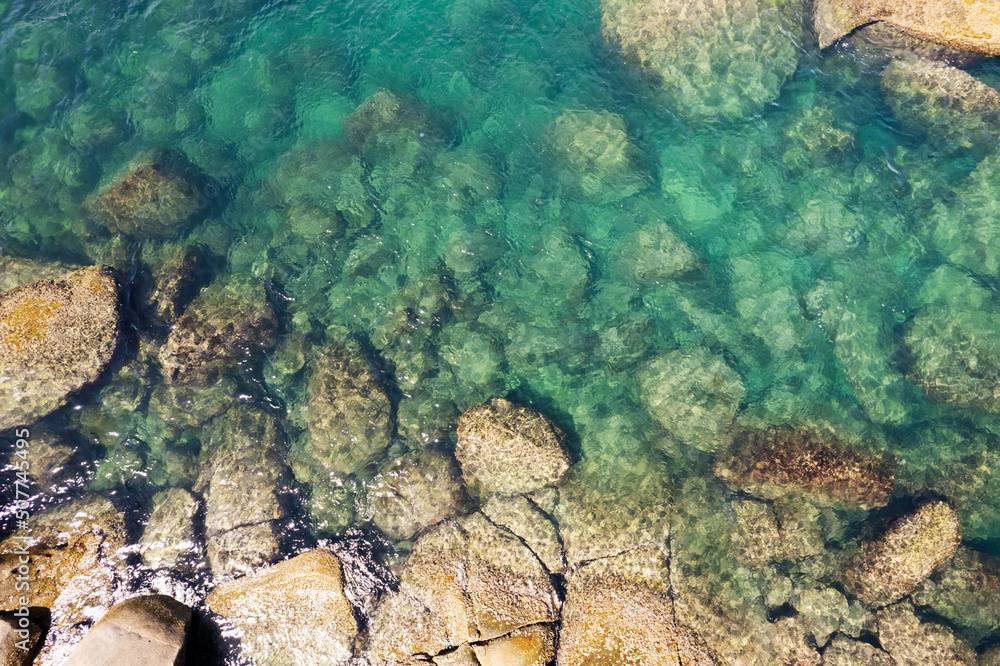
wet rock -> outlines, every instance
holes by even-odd
[[[178,571],[190,571],[200,550],[195,529],[194,522],[200,503],[188,490],[181,488],[173,488],[158,493],[152,497],[153,509],[139,543],[140,552],[144,563],[151,568]]]
[[[750,568],[760,568],[771,562],[780,562],[786,560],[797,560],[821,553],[825,545],[820,513],[815,507],[799,498],[791,498],[774,504],[753,500],[733,500],[732,507],[735,517],[732,534],[734,553],[741,562]]]
[[[452,457],[432,449],[425,449],[408,453],[384,466],[377,477],[369,485],[369,500],[373,513],[373,520],[380,529],[393,539],[408,539],[421,529],[435,524],[457,512],[462,505],[465,498],[460,469]]]
[[[625,59],[637,66],[652,85],[661,90],[670,107],[687,119],[734,121],[757,112],[777,97],[785,80],[797,65],[803,28],[804,8],[799,3],[749,2],[742,0],[707,0],[681,5],[666,5],[650,0],[602,0],[602,31],[606,41],[620,49]]]
[[[618,115],[607,112],[583,111],[568,111],[556,119],[549,131],[549,138],[554,154],[560,159],[560,167],[557,172],[559,180],[572,192],[597,204],[604,204],[631,196],[648,186],[648,179],[637,169],[635,149],[630,142],[624,120]]]
[[[689,350],[676,350],[664,353],[646,365],[638,374],[642,401],[647,411],[675,437],[683,443],[703,451],[711,452],[728,438],[728,431],[744,394],[744,386],[739,376],[719,357],[702,347]]]
[[[341,562],[333,552],[323,549],[313,549],[256,574],[222,584],[209,594],[205,603],[211,611],[229,620],[240,632],[243,652],[261,666],[276,666],[285,664],[327,666],[346,664],[350,661],[358,627],[353,608],[345,594]]]
[[[833,634],[839,630],[844,619],[848,616],[849,606],[847,599],[836,588],[808,588],[798,591],[791,601],[792,605],[799,614],[806,629],[807,635],[811,636],[817,645],[821,647],[825,645]]]
[[[106,498],[92,498],[61,505],[34,515],[29,519],[27,528],[16,532],[0,544],[0,610],[14,611],[20,607],[20,597],[25,593],[17,589],[19,570],[24,549],[28,550],[31,605],[51,610],[51,628],[38,663],[63,663],[68,653],[67,645],[75,644],[98,613],[110,606],[123,585],[122,579],[125,538],[125,519]]]
[[[644,470],[638,473],[609,473],[577,466],[559,490],[558,501],[551,512],[558,524],[566,555],[568,566],[574,567],[591,560],[617,555],[627,550],[641,548],[666,548],[670,534],[671,490],[662,475]]]
[[[857,666],[861,664],[872,666],[895,666],[896,662],[887,653],[868,643],[853,640],[843,636],[836,636],[823,652],[823,666]]]
[[[859,26],[876,21],[883,21],[913,36],[940,44],[985,54],[1000,55],[1000,10],[988,0],[938,0],[916,3],[905,0],[818,0],[814,7],[814,24],[821,48],[826,48]]]
[[[191,617],[191,609],[170,597],[161,595],[139,596],[116,604],[92,627],[67,660],[64,666],[113,666],[130,663],[152,666],[173,666],[184,661],[184,648]]]
[[[955,555],[942,572],[936,574],[919,585],[912,595],[913,602],[919,607],[927,607],[935,614],[948,620],[951,626],[973,645],[977,645],[1000,628],[1000,559],[963,547],[959,548]]]
[[[223,376],[211,385],[201,386],[161,381],[152,392],[148,405],[150,414],[155,414],[167,427],[176,432],[203,425],[224,411],[235,402],[239,387],[236,381],[230,377]]]
[[[868,509],[886,505],[892,495],[895,464],[885,459],[849,446],[833,438],[824,438],[809,429],[780,427],[766,430],[739,430],[731,444],[717,454],[714,466],[715,474],[733,487],[767,499],[775,499],[791,495],[802,495],[822,506],[846,507]]]
[[[615,665],[673,665],[678,664],[707,665],[716,663],[706,646],[688,629],[677,622],[670,594],[669,572],[665,555],[659,549],[641,549],[610,558],[596,560],[577,569],[570,578],[562,616],[558,663],[573,666],[586,664]]]
[[[209,427],[206,441],[202,448],[199,478],[194,490],[203,494],[206,506],[205,531],[209,563],[216,576],[243,572],[274,561],[280,555],[280,542],[285,529],[282,523],[286,513],[280,494],[288,487],[288,474],[281,461],[284,445],[272,417],[260,409],[241,404],[214,421]]]
[[[357,109],[346,117],[344,123],[344,132],[350,142],[366,160],[396,176],[411,175],[426,157],[429,150],[441,145],[443,137],[441,132],[418,104],[403,99],[387,90],[378,90],[362,102]]]
[[[60,262],[44,262],[3,254],[0,258],[0,293],[4,292],[19,286],[42,280],[55,280],[80,268]]]
[[[502,637],[480,644],[472,645],[471,650],[475,658],[470,666],[545,666],[551,663],[556,655],[556,639],[555,630],[552,625],[533,625],[518,629]],[[438,657],[434,663],[443,664]]]
[[[57,484],[64,479],[68,472],[68,467],[75,451],[74,447],[64,436],[48,430],[32,429],[30,433],[30,438],[26,440],[30,449],[30,466],[29,471],[31,475],[42,489],[47,492],[57,492]]]
[[[159,359],[165,376],[172,381],[207,387],[233,366],[253,359],[259,353],[272,347],[276,343],[277,320],[263,286],[250,279],[230,274],[217,279],[203,289],[188,306],[172,328],[166,342],[159,352]]]
[[[96,379],[110,360],[119,340],[121,308],[115,274],[106,267],[94,266],[78,270],[56,281],[45,280],[21,286],[0,294],[0,378],[0,431],[16,425],[28,425],[64,404],[68,395]]]
[[[190,246],[168,243],[161,245],[148,244],[143,248],[142,261],[150,270],[150,280],[141,296],[144,310],[151,323],[157,326],[169,326],[180,316],[182,308],[195,285],[197,261],[197,256]]]
[[[969,644],[944,625],[932,622],[923,621],[917,616],[911,603],[904,601],[879,611],[878,615],[879,631],[879,642],[898,664],[934,664],[944,666],[972,666],[977,663],[975,652]]]
[[[941,500],[922,505],[895,519],[876,537],[863,543],[857,554],[845,563],[843,573],[846,589],[870,607],[881,606],[892,602],[909,593],[956,552],[961,539],[958,517],[950,506]]]
[[[504,497],[500,496],[492,496],[479,510],[495,525],[510,532],[520,538],[542,563],[551,574],[562,573],[566,567],[562,541],[557,527],[550,517],[532,500],[523,496]]]
[[[896,116],[911,128],[926,130],[931,137],[953,149],[994,149],[1000,136],[1000,92],[978,81],[963,70],[935,61],[912,56],[893,60],[883,72],[881,85],[887,101]]]
[[[492,493],[507,494],[527,493],[548,485],[557,485],[569,469],[570,463],[563,432],[544,416],[539,413],[501,398],[496,398],[468,410],[459,418],[456,451],[468,489],[475,496],[485,496]]]
[[[324,347],[314,349],[307,391],[307,417],[308,436],[304,450],[297,450],[293,469],[298,480],[321,487],[330,483],[332,476],[353,474],[376,461],[388,445],[393,428],[389,400],[358,344],[345,336]]]
[[[698,258],[688,244],[683,240],[664,223],[653,223],[627,236],[622,242],[622,255],[628,273],[639,283],[646,284],[675,278],[698,267],[699,263]]]
[[[209,203],[199,176],[195,174],[194,168],[182,154],[169,151],[155,151],[151,157],[128,166],[128,173],[116,179],[114,184],[102,190],[87,206],[90,216],[114,234],[120,233],[133,236],[154,238],[175,235],[183,231]]]
[[[461,651],[465,657],[465,662],[456,654],[454,663],[458,666],[478,666],[469,646],[460,643],[457,650],[451,651],[459,641],[453,641],[445,624],[445,619],[407,592],[397,591],[388,594],[381,600],[372,619],[369,657],[372,664],[379,666],[401,665],[414,666],[426,662],[425,654],[434,657],[434,663],[449,664],[446,657]]]
[[[44,633],[38,625],[29,620],[26,627],[21,627],[20,618],[10,614],[6,614],[0,618],[0,666],[30,666],[33,662]]]
[[[944,63],[956,67],[968,66],[984,58],[981,54],[966,50],[954,48],[915,37],[887,23],[879,21],[859,27],[850,36],[850,42],[858,52],[870,59],[881,62],[912,55]]]

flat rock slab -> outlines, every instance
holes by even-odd
[[[177,666],[184,663],[184,646],[192,611],[185,605],[169,597],[161,595],[151,595],[132,598],[116,605],[91,629],[65,662],[65,666],[124,666],[128,664],[147,666]]]
[[[1000,5],[993,0],[817,0],[814,9],[814,22],[820,47],[825,48],[862,25],[877,21],[883,21],[913,36],[932,42],[989,55],[1000,55]]]
[[[68,395],[96,379],[113,356],[120,332],[120,305],[118,285],[112,269],[101,266],[91,266],[71,273],[58,280],[43,280],[15,288],[0,294],[0,431],[19,425],[29,425],[63,405]]]

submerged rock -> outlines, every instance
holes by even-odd
[[[943,618],[973,645],[977,645],[1000,629],[1000,559],[963,547],[959,548],[953,558],[943,570],[924,581],[912,594],[912,601],[919,607],[927,607],[934,613]]]
[[[65,662],[65,666],[115,666],[132,663],[147,666],[173,666],[184,663],[187,633],[192,615],[191,609],[179,601],[164,595],[137,596],[115,605],[93,626]]]
[[[874,539],[864,542],[857,554],[844,564],[843,575],[847,590],[857,596],[862,602],[870,607],[886,605],[909,593],[922,581],[955,554],[961,539],[959,520],[953,509],[944,501],[935,501],[921,506],[894,520]]]
[[[628,236],[622,242],[622,254],[628,272],[640,284],[654,283],[663,280],[672,279],[698,268],[699,261],[692,248],[664,223],[652,223]]]
[[[836,636],[823,652],[824,666],[857,666],[861,664],[872,666],[896,666],[896,663],[889,654],[868,643],[853,640],[845,636]]]
[[[506,530],[520,538],[542,563],[551,574],[562,573],[566,567],[563,545],[558,528],[551,518],[531,499],[522,495],[510,497],[492,496],[479,510],[495,525]]]
[[[602,0],[602,31],[606,41],[620,48],[625,58],[639,67],[650,83],[664,92],[672,109],[688,119],[734,121],[757,112],[777,97],[786,78],[795,70],[799,57],[805,9],[801,3],[751,0],[702,0],[684,3],[664,3],[657,0]]]
[[[121,233],[134,236],[154,238],[178,234],[189,224],[195,221],[196,217],[209,203],[193,167],[182,154],[169,151],[156,151],[152,156],[136,165],[130,165],[128,173],[100,193],[87,206],[92,217],[114,234]]]
[[[933,228],[933,242],[937,250],[955,266],[992,279],[1000,273],[1000,199],[993,185],[1000,176],[1000,153],[993,153],[980,161],[966,179],[956,187],[949,187],[949,199],[936,202],[930,217]]]
[[[870,59],[880,62],[913,55],[941,62],[956,67],[962,67],[973,64],[983,58],[982,54],[962,49],[954,48],[915,37],[887,23],[879,21],[864,25],[851,33],[850,42],[858,52]]]
[[[897,117],[910,127],[925,130],[936,140],[954,149],[977,149],[994,150],[1000,138],[1000,92],[978,81],[965,71],[936,61],[913,56],[893,60],[883,72],[881,85],[887,102]]]
[[[916,615],[913,605],[906,600],[878,612],[879,642],[897,664],[933,664],[943,666],[973,666],[977,663],[975,651],[969,644],[944,625],[923,620]]]
[[[323,549],[314,549],[273,566],[261,572],[222,584],[210,593],[205,604],[213,612],[227,619],[240,631],[243,653],[260,666],[336,666],[350,662],[358,627],[353,608],[345,593],[341,562],[333,552]]]
[[[16,287],[43,280],[55,280],[79,268],[59,262],[43,262],[10,255],[1,255],[0,260],[0,294]]]
[[[68,395],[95,380],[110,361],[119,340],[121,307],[116,278],[110,268],[95,266],[81,269],[58,280],[44,280],[22,286],[0,294],[0,431],[16,425],[29,425],[64,404]]]
[[[565,445],[565,434],[549,420],[539,413],[501,398],[497,398],[467,410],[459,419],[456,456],[461,464],[463,475],[471,493],[476,496],[486,496],[492,493],[511,494],[527,493],[548,485],[557,485],[569,469],[570,461]]]
[[[761,568],[769,563],[803,559],[823,552],[826,538],[822,517],[818,509],[800,498],[791,498],[771,504],[756,500],[733,500],[732,507],[735,519],[731,536],[734,554],[743,564],[751,568]]]
[[[263,410],[240,404],[212,422],[202,449],[198,482],[193,490],[203,494],[206,507],[205,522],[207,554],[212,570],[217,576],[245,572],[255,567],[275,561],[280,556],[280,545],[286,529],[282,523],[287,514],[280,494],[287,489],[289,480],[282,461],[283,443],[272,418]]]
[[[944,45],[985,54],[1000,55],[1000,9],[990,0],[932,0],[925,2],[914,2],[907,0],[817,0],[814,7],[814,24],[821,48],[826,48],[861,25],[877,21],[883,21],[916,37]]]
[[[728,438],[728,431],[745,392],[740,376],[730,368],[720,356],[714,355],[707,349],[699,347],[691,350],[675,350],[663,354],[646,365],[638,374],[642,401],[647,411],[675,437],[683,443],[703,451],[711,452]]]
[[[191,247],[172,243],[160,245],[147,244],[143,249],[142,260],[150,272],[150,281],[141,292],[142,306],[150,322],[158,326],[169,326],[180,316],[185,298],[194,295],[189,293],[195,285],[197,257]]]
[[[443,453],[430,449],[408,453],[384,466],[377,477],[369,485],[369,500],[373,513],[373,521],[381,530],[393,539],[408,539],[421,529],[435,524],[457,512],[461,506],[465,497],[460,470],[454,459]]]
[[[620,116],[607,112],[583,111],[569,111],[557,118],[548,132],[553,151],[559,157],[561,164],[557,172],[560,180],[573,192],[598,204],[607,203],[628,197],[645,188],[648,181],[638,169],[636,162],[636,151],[630,142],[624,120]]]
[[[933,399],[960,408],[979,408],[991,412],[1000,412],[1000,339],[994,334],[1000,325],[1000,316],[991,312],[935,306],[929,306],[921,309],[906,330],[905,340],[913,356],[913,363],[908,379],[922,388]]]
[[[138,543],[144,563],[151,568],[178,571],[190,571],[192,561],[200,552],[194,522],[200,503],[188,490],[181,488],[172,488],[156,494],[152,499],[153,511]]]
[[[502,637],[471,646],[471,651],[476,659],[468,664],[474,666],[545,666],[552,663],[556,655],[556,631],[552,625],[533,625],[518,629]],[[433,663],[445,664],[440,657]]]
[[[804,428],[779,427],[766,430],[740,430],[729,446],[717,454],[714,469],[717,476],[736,488],[767,499],[774,499],[792,494],[803,495],[823,506],[841,506],[864,509],[885,506],[892,497],[895,464],[890,461],[850,447],[832,438],[822,438],[816,433]]]
[[[258,353],[275,346],[278,323],[263,286],[251,279],[230,274],[217,279],[201,290],[174,325],[164,345],[159,352],[159,359],[165,376],[171,381],[207,387],[234,366],[255,358]]]

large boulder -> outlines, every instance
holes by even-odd
[[[647,364],[639,373],[642,402],[648,412],[682,443],[703,451],[712,452],[729,438],[729,429],[745,392],[741,377],[726,364],[722,357],[712,354],[709,350],[701,347],[689,350],[675,350],[664,353]]]
[[[814,7],[814,24],[821,48],[826,48],[858,27],[874,21],[883,21],[911,35],[933,42],[985,54],[1000,55],[1000,6],[989,0],[817,0]]]
[[[134,597],[115,605],[93,626],[65,662],[65,666],[118,666],[122,664],[141,664],[145,666],[176,666],[184,663],[184,651],[188,628],[192,616],[191,609],[184,604],[163,594]]]
[[[926,131],[934,139],[953,149],[979,149],[994,150],[1000,138],[1000,92],[982,83],[963,70],[932,60],[912,56],[893,60],[883,72],[881,84],[886,100],[896,116],[911,128]]]
[[[117,281],[111,268],[93,266],[78,270],[58,280],[45,280],[21,286],[0,294],[0,431],[18,425],[29,425],[63,405],[68,395],[96,379],[111,359],[119,339],[121,306]]]
[[[884,606],[911,592],[936,569],[949,560],[955,553],[961,540],[959,520],[953,509],[944,501],[932,501],[894,519],[876,538],[865,541],[855,555],[844,563],[843,574],[846,589],[857,596],[861,602],[870,607]]]
[[[210,593],[205,602],[209,609],[232,623],[240,633],[243,652],[261,666],[334,666],[350,662],[358,627],[353,608],[345,593],[341,562],[333,552],[323,549],[313,549],[255,574],[222,584]]]
[[[153,155],[128,167],[128,171],[108,187],[99,192],[87,207],[91,216],[113,234],[120,233],[143,237],[159,237],[177,234],[196,219],[197,214],[204,210],[210,201],[206,196],[203,179],[195,174],[192,166],[182,154],[169,151],[156,151]]]
[[[565,435],[558,427],[539,413],[501,398],[497,398],[467,410],[459,419],[456,452],[467,485],[474,496],[486,496],[493,493],[510,495],[530,492],[549,485],[557,485],[569,469],[570,460],[565,445]]]
[[[169,380],[201,386],[208,386],[233,367],[274,346],[278,327],[277,319],[263,286],[249,278],[227,275],[217,279],[202,289],[173,326],[166,342],[160,350],[159,358],[164,374]]]
[[[286,530],[282,522],[287,516],[282,494],[289,488],[289,476],[283,464],[284,444],[272,417],[261,409],[241,404],[215,420],[208,428],[208,436],[202,448],[199,478],[194,490],[203,493],[205,504],[205,530],[207,554],[213,572],[217,575],[240,573],[276,560],[280,554],[281,539]]]
[[[892,497],[895,464],[880,457],[848,446],[832,438],[824,438],[809,429],[780,427],[766,430],[740,430],[730,445],[717,454],[714,467],[716,475],[737,489],[768,499],[775,499],[789,495],[803,495],[822,505],[866,509],[885,506]]]
[[[625,58],[636,65],[649,81],[664,92],[670,107],[688,119],[734,121],[757,112],[777,97],[785,80],[796,68],[800,53],[805,9],[801,3],[766,0],[705,0],[677,3],[654,0],[602,0],[602,31],[607,42],[621,49]]]

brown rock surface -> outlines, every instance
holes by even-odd
[[[971,646],[950,629],[938,623],[923,621],[916,615],[912,604],[905,601],[884,609],[878,613],[879,633],[879,641],[897,664],[923,664],[939,666],[974,666],[977,662],[975,652]]]
[[[821,48],[825,48],[856,28],[874,21],[883,21],[912,35],[929,41],[984,54],[1000,55],[1000,5],[990,0],[817,0],[814,7],[814,23]]]

